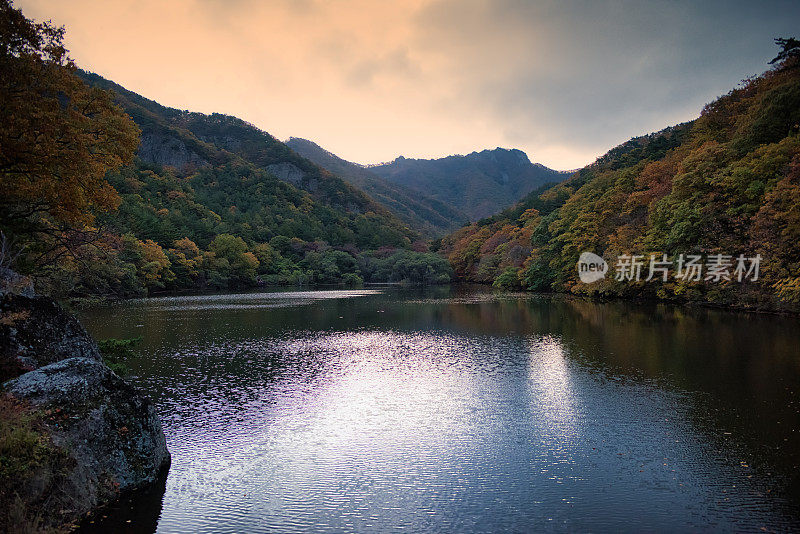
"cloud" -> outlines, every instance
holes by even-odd
[[[447,67],[463,89],[459,100],[464,106],[481,112],[501,128],[509,142],[546,151],[553,147],[572,147],[576,156],[582,153],[597,154],[632,136],[696,117],[702,106],[749,75],[761,72],[773,51],[771,37],[791,32],[792,21],[800,20],[800,5],[785,3],[756,6],[750,3],[714,2],[542,2],[449,0],[430,5],[420,16],[421,41],[447,58]]]
[[[239,116],[283,139],[291,135],[310,138],[345,158],[364,163],[389,160],[401,154],[411,157],[433,157],[499,146],[522,148],[533,159],[557,168],[574,168],[585,164],[625,139],[695,117],[702,106],[747,76],[761,72],[775,52],[772,37],[791,34],[800,15],[800,3],[779,0],[759,3],[743,2],[636,1],[402,0],[379,2],[368,0],[277,0],[266,3],[253,0],[91,1],[25,0],[17,3],[30,16],[67,25],[67,42],[79,64],[165,105],[207,112],[217,111]]]

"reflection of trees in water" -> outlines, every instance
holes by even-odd
[[[533,336],[557,335],[571,358],[614,375],[640,379],[656,379],[661,385],[704,394],[687,396],[686,405],[697,432],[707,435],[709,443],[715,443],[718,450],[730,450],[732,438],[746,451],[740,454],[765,465],[781,465],[791,468],[800,461],[800,437],[796,431],[800,425],[796,386],[800,381],[800,342],[796,319],[763,315],[729,312],[703,308],[694,309],[654,303],[599,303],[578,299],[564,299],[555,297],[448,307],[447,319],[467,330],[497,335],[516,334]],[[784,495],[800,495],[799,481],[784,481]]]
[[[716,384],[738,396],[744,393],[769,395],[775,376],[800,377],[797,324],[795,319],[703,309],[690,309],[661,304],[597,303],[586,300],[541,297],[491,301],[465,305],[457,304],[446,306],[439,315],[441,325],[461,330],[489,335],[557,335],[571,351],[571,356],[618,371],[635,372],[649,378],[669,377],[679,387],[705,390]]]
[[[522,335],[540,339],[551,335],[559,339],[568,357],[615,376],[658,381],[659,385],[702,394],[687,395],[682,402],[695,432],[705,436],[709,449],[739,470],[739,461],[761,467],[760,473],[771,485],[771,491],[796,502],[800,492],[800,479],[776,480],[774,473],[792,473],[800,462],[800,415],[798,411],[797,386],[800,382],[800,336],[797,319],[650,303],[598,303],[586,300],[555,297],[521,299],[448,306],[441,322],[465,331],[491,335]]]
[[[671,383],[681,388],[714,392],[733,401],[750,395],[764,399],[785,400],[785,394],[776,390],[775,377],[800,378],[797,319],[677,307],[664,304],[596,303],[588,300],[531,296],[503,296],[449,301],[449,290],[439,290],[433,294],[425,291],[382,294],[368,297],[325,301],[280,308],[247,308],[171,311],[132,306],[112,312],[100,311],[89,317],[89,326],[97,338],[143,336],[142,352],[154,357],[143,359],[136,370],[142,373],[170,373],[176,346],[185,352],[240,341],[267,338],[306,331],[346,331],[356,329],[432,330],[443,329],[467,335],[518,336],[557,335],[568,349],[569,356],[614,370],[657,378],[669,376]]]

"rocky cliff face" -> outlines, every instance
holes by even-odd
[[[147,487],[165,475],[170,459],[160,421],[151,402],[104,364],[95,343],[78,321],[49,299],[6,294],[0,302],[0,365],[6,377],[19,375],[4,383],[0,398],[0,532],[21,525],[33,530],[64,527],[77,521],[96,508],[112,502],[123,493]]]
[[[301,185],[306,174],[300,169],[292,163],[284,162],[269,165],[265,167],[268,171],[279,179],[287,182],[298,187],[302,186]]]
[[[198,154],[188,148],[184,142],[177,138],[157,133],[148,133],[141,136],[137,155],[144,161],[174,168],[179,172],[185,172],[186,169],[206,166],[210,164]]]

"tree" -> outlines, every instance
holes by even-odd
[[[144,276],[145,283],[148,289],[156,288],[163,289],[165,285],[171,283],[175,277],[171,269],[171,262],[161,246],[149,239],[139,243],[144,262],[140,269]]]
[[[507,267],[495,280],[492,285],[496,288],[503,289],[519,289],[521,286],[520,280],[518,272],[519,270],[513,267]]]
[[[210,248],[216,258],[220,260],[224,260],[227,264],[228,269],[226,273],[231,281],[236,285],[250,285],[254,282],[259,262],[255,255],[248,251],[247,245],[242,238],[228,234],[220,234],[215,237],[210,246]],[[219,268],[219,272],[224,272],[225,262]]]
[[[114,103],[110,92],[88,86],[75,74],[76,68],[63,45],[64,29],[47,23],[37,23],[27,18],[7,0],[0,0],[0,144],[0,226],[15,236],[28,240],[42,234],[54,236],[74,228],[79,229],[92,223],[96,212],[114,209],[120,204],[118,194],[105,180],[106,172],[132,161],[139,140],[139,129]]]
[[[774,43],[782,48],[781,52],[768,63],[771,64],[782,62],[790,58],[796,57],[800,57],[800,40],[793,38],[776,38]]]

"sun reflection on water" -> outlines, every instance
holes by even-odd
[[[541,413],[547,418],[544,424],[545,428],[557,430],[560,435],[565,438],[574,435],[577,431],[578,418],[575,394],[571,384],[571,373],[568,361],[562,343],[551,335],[529,340],[529,384],[531,395],[535,397]]]
[[[321,377],[312,401],[301,397],[289,397],[284,400],[289,404],[300,403],[314,416],[314,433],[326,441],[328,446],[372,447],[371,439],[378,434],[384,443],[394,442],[397,446],[418,444],[421,439],[444,439],[443,435],[431,434],[427,431],[443,419],[450,419],[460,414],[474,376],[451,364],[465,348],[452,340],[449,344],[433,336],[417,335],[400,335],[389,332],[372,331],[331,335],[315,339],[311,347],[308,342],[287,344],[286,349],[297,354],[311,352],[338,355],[339,361],[336,369]]]

